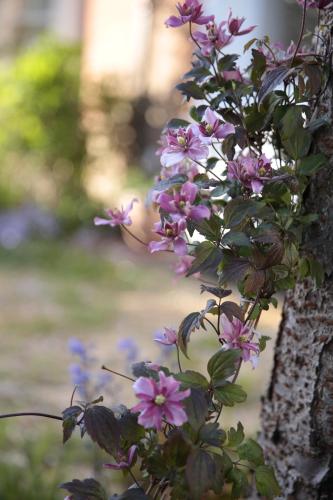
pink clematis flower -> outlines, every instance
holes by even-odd
[[[194,177],[199,174],[199,170],[196,164],[193,163],[189,160],[185,160],[170,167],[162,167],[160,174],[159,180],[167,179],[176,175],[185,175],[188,177],[189,181],[193,181]]]
[[[232,36],[228,34],[224,28],[226,24],[226,21],[221,22],[218,26],[212,21],[206,25],[206,33],[199,31],[193,32],[193,37],[197,42],[200,46],[201,53],[205,56],[209,57],[214,50],[219,50],[225,47],[231,43]]]
[[[160,370],[158,382],[152,379],[145,377],[140,377],[133,385],[134,391],[140,402],[130,410],[134,413],[140,412],[138,420],[139,424],[146,428],[155,428],[161,431],[163,419],[173,425],[180,426],[184,424],[188,419],[181,402],[190,396],[190,389],[183,391],[179,391],[180,383],[172,376],[167,376]]]
[[[163,225],[161,221],[154,224],[154,231],[163,238],[159,241],[151,241],[148,246],[151,253],[168,250],[173,247],[174,251],[177,255],[183,255],[187,254],[187,247],[186,242],[184,238],[184,232],[186,228],[186,219],[181,219],[174,222],[164,222]]]
[[[181,187],[180,191],[174,191],[173,194],[163,193],[158,197],[158,202],[161,208],[170,214],[172,214],[172,218],[176,221],[184,217],[198,221],[206,218],[210,218],[210,209],[206,206],[201,204],[197,205],[193,205],[199,190],[196,184],[189,182],[185,182]]]
[[[222,76],[225,81],[234,81],[243,82],[244,80],[242,75],[239,69],[234,70],[222,71]]]
[[[243,361],[251,361],[254,367],[255,367],[260,350],[258,344],[251,341],[252,334],[253,334],[252,330],[236,317],[235,316],[231,322],[223,313],[220,319],[220,325],[222,332],[220,336],[220,339],[225,342],[225,346],[229,349],[240,349],[242,352],[242,357]]]
[[[268,46],[263,46],[259,49],[266,58],[266,65],[268,69],[272,69],[276,67],[290,62],[294,55],[296,48],[296,44],[292,41],[286,49],[283,44],[279,42],[274,43]],[[308,53],[300,50],[296,54],[301,57]]]
[[[178,340],[177,334],[175,330],[174,329],[165,327],[163,332],[160,334],[155,338],[154,339],[155,341],[164,345],[176,345]]]
[[[181,277],[186,275],[188,271],[191,267],[195,257],[188,255],[183,255],[185,256],[180,256],[177,263],[173,266],[173,269],[177,276]],[[196,273],[192,276],[196,277],[199,277],[201,273]]]
[[[235,133],[235,127],[230,123],[223,123],[214,111],[209,108],[207,108],[203,116],[202,122],[197,129],[202,141],[210,144],[214,138],[217,139],[223,139],[230,135]]]
[[[323,9],[327,6],[332,3],[333,0],[307,0],[307,5],[306,3],[307,8],[314,8]],[[297,1],[300,5],[304,6],[305,0],[297,0]]]
[[[197,0],[186,0],[183,4],[177,3],[176,7],[179,13],[179,17],[175,16],[170,17],[165,21],[166,27],[178,27],[183,25],[189,22],[194,23],[200,25],[204,25],[213,20],[214,16],[212,15],[208,16],[204,16],[203,13],[202,4]]]
[[[229,180],[236,180],[240,182],[248,189],[252,190],[253,193],[258,194],[262,191],[265,181],[272,171],[270,162],[265,155],[261,155],[260,158],[246,157],[240,156],[237,160],[228,162],[227,167],[227,176]]]
[[[108,219],[97,217],[94,218],[94,224],[98,226],[101,225],[109,225],[113,227],[121,225],[131,225],[132,221],[129,214],[133,207],[134,202],[139,202],[135,197],[127,206],[124,210],[124,208],[111,210],[111,209],[106,210],[106,213],[109,218]]]
[[[228,23],[228,27],[229,33],[233,36],[239,36],[247,34],[251,32],[256,26],[254,25],[242,30],[240,30],[240,29],[243,24],[245,20],[245,18],[244,17],[240,18],[235,17],[234,19],[232,16],[232,11],[230,10],[229,14]]]
[[[133,445],[129,448],[127,456],[120,454],[117,457],[117,463],[115,464],[104,464],[104,467],[110,469],[115,470],[119,470],[128,469],[132,466],[135,456],[137,448],[137,445]]]
[[[195,126],[193,125],[186,128],[172,129],[168,129],[165,139],[167,144],[163,149],[161,156],[161,162],[164,167],[169,167],[177,164],[187,158],[197,161],[207,158],[209,152],[208,148],[199,138],[195,133]]]

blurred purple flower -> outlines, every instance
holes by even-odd
[[[249,27],[242,30],[240,30],[240,29],[243,24],[245,20],[245,18],[232,17],[232,12],[231,9],[229,13],[228,24],[228,29],[230,34],[234,36],[239,36],[247,34],[251,32],[256,27],[255,25],[249,26]]]
[[[161,344],[169,346],[178,344],[177,343],[177,334],[175,330],[171,328],[164,327],[163,331],[158,333],[154,339],[157,342]]]
[[[68,342],[68,346],[70,351],[72,355],[77,355],[84,360],[88,359],[87,358],[87,349],[83,342],[77,338],[71,337]]]
[[[112,210],[107,208],[106,213],[109,219],[97,217],[94,218],[94,224],[98,226],[101,225],[109,225],[113,227],[121,225],[131,225],[132,221],[129,215],[130,212],[133,208],[134,202],[139,202],[135,197],[127,206],[126,208],[121,207],[121,209],[116,209]]]
[[[69,369],[73,384],[83,388],[88,384],[90,380],[90,376],[88,372],[82,368],[82,366],[76,363],[74,363],[70,365]]]
[[[128,338],[120,339],[117,344],[118,349],[126,354],[126,358],[127,362],[131,363],[136,361],[138,358],[139,348],[138,350],[138,345],[134,339],[130,337]]]

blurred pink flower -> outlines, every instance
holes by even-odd
[[[176,6],[179,13],[179,17],[175,16],[171,16],[165,21],[166,27],[178,27],[190,22],[200,25],[206,24],[214,19],[214,15],[206,16],[203,15],[202,3],[197,0],[186,0],[183,4],[179,3]]]
[[[200,124],[197,128],[198,133],[200,136],[202,141],[208,144],[212,143],[212,138],[223,139],[230,135],[235,133],[235,127],[230,123],[223,123],[218,115],[214,111],[207,107],[203,116],[202,120]]]
[[[187,247],[186,242],[184,238],[184,232],[186,228],[186,223],[185,219],[181,219],[174,222],[164,222],[163,225],[162,222],[157,222],[154,226],[154,231],[163,238],[159,241],[151,241],[148,246],[151,253],[168,250],[173,246],[174,252],[178,255],[185,255],[187,252]]]
[[[229,45],[232,39],[232,36],[228,34],[224,28],[226,24],[226,21],[221,22],[218,26],[212,21],[206,25],[206,33],[199,31],[193,32],[193,37],[197,42],[200,46],[201,53],[205,56],[210,56],[214,49],[219,50]]]
[[[186,175],[191,182],[194,178],[199,172],[198,166],[190,160],[186,159],[181,162],[176,164],[169,167],[162,167],[159,180],[167,179],[176,175]]]
[[[207,146],[200,141],[199,137],[195,133],[194,125],[192,125],[186,128],[172,129],[168,129],[167,133],[165,136],[165,146],[161,148],[161,162],[164,167],[168,167],[177,164],[186,158],[198,161],[208,157],[209,151]]]
[[[176,345],[177,343],[177,334],[175,330],[174,329],[165,327],[162,333],[158,335],[158,336],[154,338],[155,341],[165,345]]]
[[[223,313],[220,319],[220,325],[222,332],[219,338],[225,342],[225,346],[229,349],[240,349],[242,352],[242,357],[243,361],[252,361],[255,366],[256,362],[256,359],[251,359],[258,356],[260,351],[257,343],[251,342],[252,330],[248,327],[235,316],[231,322]]]
[[[94,224],[98,226],[101,225],[109,225],[113,227],[120,225],[131,225],[132,221],[129,215],[130,212],[133,208],[134,202],[139,202],[135,197],[127,206],[124,210],[124,208],[111,210],[111,209],[106,210],[106,213],[109,218],[108,219],[97,217],[94,218]]]
[[[184,217],[198,221],[204,219],[209,219],[210,215],[210,209],[206,206],[201,204],[193,205],[199,189],[195,183],[187,182],[181,186],[180,191],[174,190],[172,195],[165,192],[160,195],[157,200],[162,209],[170,214],[172,214],[173,220],[178,220]]]
[[[130,410],[134,413],[140,412],[138,420],[139,424],[146,428],[155,428],[161,431],[163,418],[167,422],[173,425],[180,426],[184,424],[188,419],[181,402],[190,396],[190,389],[183,391],[179,391],[180,383],[172,376],[166,376],[163,371],[159,371],[159,382],[146,377],[140,377],[133,385],[134,392],[140,402]]]
[[[136,445],[133,445],[129,448],[127,456],[122,455],[120,454],[116,457],[117,463],[115,464],[104,464],[104,467],[109,469],[116,470],[129,469],[133,463],[137,447]]]
[[[231,9],[229,13],[228,24],[228,29],[230,34],[234,36],[239,36],[247,34],[251,32],[256,26],[254,25],[249,27],[242,30],[240,30],[240,29],[246,19],[243,16],[242,18],[232,17],[232,13]]]
[[[271,166],[270,162],[265,155],[261,155],[259,158],[255,158],[248,156],[247,157],[241,156],[235,161],[229,161],[227,164],[227,176],[229,180],[236,180],[240,182],[248,189],[252,190],[253,193],[258,194],[262,191],[265,181],[271,173]]]
[[[185,276],[190,268],[195,258],[195,257],[189,255],[186,255],[179,257],[178,261],[173,268],[177,276]],[[192,276],[197,277],[201,274],[200,273],[196,273]]]

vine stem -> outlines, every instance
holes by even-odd
[[[303,10],[301,28],[300,33],[297,45],[296,46],[294,54],[291,61],[291,66],[292,66],[294,62],[301,44],[303,37],[305,25],[306,16],[307,0],[304,0]]]
[[[180,351],[178,345],[176,344],[177,355],[177,359],[178,365],[180,372],[184,371],[182,369],[180,358]]]
[[[63,418],[60,416],[39,412],[17,412],[19,413],[0,414],[0,419],[10,418],[14,417],[33,416],[38,416],[51,419],[63,421]]]
[[[101,369],[104,370],[105,370],[111,373],[126,379],[131,381],[134,382],[136,380],[128,376],[113,370],[108,368],[104,365],[102,365]]]

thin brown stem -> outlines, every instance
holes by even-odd
[[[63,421],[63,418],[60,416],[39,412],[17,412],[19,413],[14,413],[4,414],[0,415],[0,419],[10,418],[14,417],[33,416],[38,416],[51,419]]]
[[[306,15],[307,4],[307,0],[304,0],[303,11],[302,17],[301,28],[299,37],[298,42],[296,46],[294,54],[291,61],[291,66],[292,66],[294,62],[301,44],[303,38],[305,25]]]
[[[126,379],[131,381],[134,382],[136,380],[128,376],[121,373],[120,373],[108,368],[104,365],[100,368],[107,371],[111,373]]]

